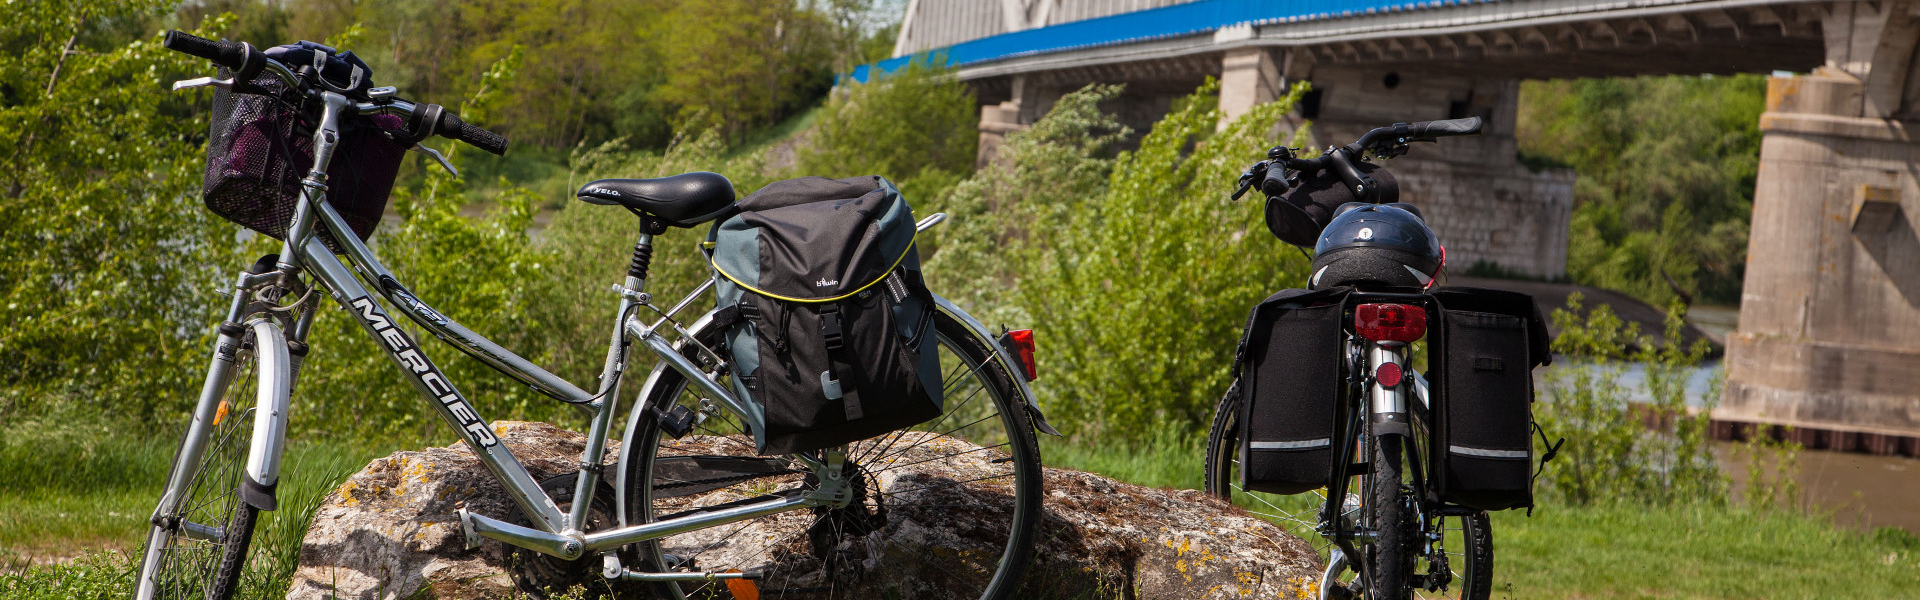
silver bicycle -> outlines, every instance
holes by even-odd
[[[137,598],[231,597],[240,584],[258,511],[274,510],[292,394],[321,295],[331,297],[379,341],[406,378],[494,476],[520,511],[517,516],[456,512],[470,547],[492,539],[517,549],[516,581],[536,597],[562,576],[586,574],[592,591],[620,596],[730,597],[745,587],[777,597],[857,597],[875,592],[861,583],[885,580],[906,598],[936,591],[942,597],[1010,598],[1030,562],[1041,497],[1041,471],[1035,429],[1052,434],[1026,387],[1032,367],[960,308],[938,297],[935,325],[946,397],[943,417],[909,429],[818,452],[757,456],[752,436],[760,415],[733,389],[713,312],[689,320],[677,316],[712,289],[712,280],[664,309],[645,292],[654,236],[666,226],[643,212],[632,261],[621,285],[607,357],[595,392],[577,387],[473,332],[417,298],[385,268],[326,197],[329,161],[353,161],[337,152],[343,124],[380,115],[403,117],[435,133],[502,154],[506,139],[464,122],[442,107],[400,100],[392,88],[345,90],[303,66],[284,65],[249,45],[168,32],[165,47],[210,60],[234,72],[276,79],[302,98],[312,123],[313,163],[292,206],[281,250],[238,274],[202,388],[157,509],[139,570]],[[578,471],[537,482],[457,387],[383,307],[389,305],[434,336],[549,398],[579,406],[591,418]],[[608,466],[609,441],[634,345],[657,358],[628,411],[618,455]],[[904,528],[954,551],[917,552],[889,536]],[[249,78],[179,81],[174,89],[211,86],[246,94]],[[670,206],[712,200],[667,197]],[[935,214],[918,224],[923,230],[944,218]],[[908,575],[877,579],[885,570]]]

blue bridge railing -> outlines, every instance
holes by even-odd
[[[1202,0],[1019,31],[973,40],[924,53],[900,57],[857,67],[846,76],[864,84],[874,73],[891,73],[918,59],[953,66],[1090,47],[1200,34],[1243,23],[1257,26],[1282,22],[1300,22],[1487,2],[1492,0]]]

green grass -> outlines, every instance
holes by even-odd
[[[1702,503],[1698,505],[1652,508],[1629,504],[1583,508],[1543,507],[1530,519],[1522,512],[1503,512],[1494,516],[1496,583],[1511,586],[1514,598],[1738,598],[1807,599],[1843,597],[1872,598],[1920,598],[1920,539],[1896,528],[1866,532],[1835,526],[1828,516],[1788,512],[1759,512]]]
[[[147,522],[167,475],[178,438],[105,425],[81,426],[68,419],[44,419],[8,424],[0,434],[0,600],[20,598],[118,598],[130,595],[135,561],[147,530]],[[254,536],[255,558],[249,561],[248,597],[282,597],[308,524],[325,495],[343,479],[375,457],[390,453],[391,448],[337,444],[303,444],[295,440],[283,463],[279,510],[264,515]]]
[[[1843,526],[1845,515],[1749,510],[1706,500],[1687,505],[1651,507],[1635,504],[1574,507],[1543,503],[1530,519],[1523,510],[1494,513],[1495,598],[1532,599],[1711,599],[1920,598],[1920,538],[1899,529],[1885,528],[1867,532]],[[1043,437],[1043,458],[1048,466],[1091,470],[1131,483],[1160,487],[1199,488],[1204,440],[1167,436],[1145,447],[1119,446]]]
[[[1585,507],[1545,504],[1530,518],[1518,510],[1495,514],[1496,598],[1547,599],[1802,599],[1840,597],[1920,598],[1920,537],[1892,528],[1866,532],[1838,525],[1846,516],[1784,512],[1757,512],[1705,501],[1690,505],[1654,508],[1631,504]],[[171,456],[173,440],[144,438],[121,431],[33,422],[8,425],[0,442],[0,552],[0,599],[124,598],[132,582],[132,559]],[[282,592],[306,524],[322,497],[342,476],[392,448],[296,444],[289,458],[281,508],[255,536],[261,553],[254,561],[255,597],[271,597]],[[1048,466],[1095,471],[1129,482],[1158,487],[1199,487],[1203,439],[1168,433],[1152,444],[1125,446],[1043,436],[1043,455]],[[30,557],[72,558],[65,563],[30,565]]]

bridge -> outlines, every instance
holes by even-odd
[[[1920,244],[1911,215],[1920,210],[1920,147],[1909,128],[1920,124],[1920,77],[1913,57],[1920,42],[1920,1],[1866,2],[1780,0],[910,0],[892,59],[857,69],[851,76],[862,81],[921,59],[950,64],[981,100],[981,160],[988,160],[1006,135],[1034,123],[1061,96],[1092,82],[1126,84],[1126,92],[1109,107],[1127,124],[1143,131],[1209,76],[1220,79],[1219,109],[1224,121],[1277,97],[1295,80],[1315,87],[1283,129],[1311,119],[1316,146],[1350,140],[1370,125],[1479,115],[1488,122],[1484,135],[1417,150],[1395,162],[1404,197],[1425,206],[1457,269],[1481,262],[1536,276],[1564,275],[1574,175],[1563,169],[1532,170],[1517,162],[1514,134],[1520,80],[1676,74],[1774,73],[1761,126],[1764,133],[1739,330],[1728,339],[1726,391],[1714,418],[1727,436],[1784,424],[1806,445],[1920,455]]]

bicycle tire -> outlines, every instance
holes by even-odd
[[[143,554],[136,598],[228,600],[240,586],[259,510],[241,499],[239,491],[245,473],[254,425],[253,414],[265,399],[261,396],[276,375],[259,365],[256,335],[250,327],[235,353],[229,377],[223,382],[209,382],[220,402],[202,440],[193,440],[191,426],[182,436],[172,470],[191,469],[183,496],[172,511],[162,507],[155,514],[164,513],[151,528]],[[184,464],[191,444],[204,444],[194,464]],[[260,385],[236,385],[256,377]]]
[[[1406,503],[1409,498],[1400,482],[1403,464],[1402,438],[1396,435],[1375,435],[1369,444],[1372,455],[1369,474],[1364,478],[1366,483],[1364,512],[1366,523],[1376,535],[1363,551],[1366,558],[1364,572],[1367,578],[1366,597],[1372,600],[1406,600],[1409,596],[1408,578],[1412,568],[1412,557],[1408,545],[1412,514]]]
[[[1206,455],[1203,467],[1203,490],[1230,502],[1233,497],[1232,478],[1235,474],[1231,463],[1236,459],[1238,439],[1237,413],[1239,409],[1239,400],[1236,390],[1237,380],[1216,406],[1215,416],[1209,430],[1206,445]]]
[[[644,566],[653,569],[761,572],[762,597],[852,597],[870,558],[881,568],[914,558],[874,550],[874,533],[883,541],[889,518],[944,514],[956,505],[899,504],[907,493],[940,490],[920,497],[972,501],[980,520],[972,530],[1004,531],[1004,542],[990,538],[979,546],[996,557],[965,559],[970,569],[922,569],[905,579],[948,597],[1000,600],[1014,596],[1031,561],[1042,493],[1038,443],[1012,374],[995,357],[993,346],[953,317],[938,312],[935,327],[946,392],[942,418],[851,445],[848,452],[862,496],[854,505],[834,511],[794,511],[640,543]],[[673,458],[696,456],[755,457],[751,434],[718,412],[680,439],[668,438],[650,411],[640,418],[625,473],[628,524],[648,523],[668,514],[692,512],[727,499],[762,497],[807,485],[807,475],[796,472],[768,474],[736,482],[676,480],[655,469]],[[989,476],[916,487],[886,486],[918,475],[893,470],[943,460],[991,469]],[[697,407],[700,395],[689,392],[683,376],[668,368],[635,409]],[[656,594],[675,600],[726,595],[727,586],[710,581],[657,584]],[[668,497],[692,485],[720,484],[709,490]],[[978,449],[943,442],[940,438],[958,438],[978,445]],[[712,344],[719,332],[706,330],[697,338]],[[756,562],[777,555],[789,563]],[[858,556],[863,538],[867,557]],[[978,401],[983,391],[991,404]]]
[[[1460,600],[1488,600],[1492,595],[1493,549],[1490,517],[1485,511],[1477,511],[1470,515],[1450,518],[1456,519],[1462,524],[1461,533],[1464,550],[1465,565],[1459,575]]]
[[[1242,400],[1230,385],[1229,391],[1216,407],[1216,413],[1207,438],[1207,454],[1204,461],[1203,490],[1230,503],[1242,506],[1251,513],[1276,524],[1295,536],[1308,541],[1323,558],[1329,555],[1331,544],[1317,534],[1318,513],[1325,499],[1323,493],[1288,495],[1248,492],[1239,486],[1239,411]]]

